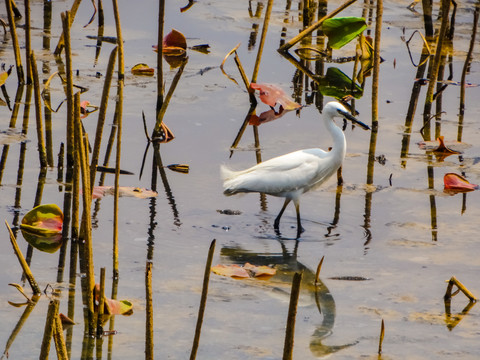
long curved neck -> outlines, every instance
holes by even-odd
[[[337,126],[335,124],[332,120],[326,120],[325,125],[327,129],[330,133],[333,139],[332,154],[341,154],[338,156],[333,156],[334,158],[339,159],[341,165],[346,153],[346,140],[343,131]]]

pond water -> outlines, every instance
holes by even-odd
[[[331,179],[319,189],[302,196],[301,209],[304,232],[297,240],[294,206],[287,208],[281,223],[281,235],[277,236],[272,225],[284,199],[254,194],[225,198],[219,172],[221,163],[238,170],[255,165],[259,154],[263,160],[302,148],[331,146],[331,140],[320,120],[321,114],[310,98],[315,93],[318,105],[334,99],[320,96],[308,78],[300,74],[291,62],[277,52],[279,45],[299,33],[303,25],[301,3],[274,1],[259,70],[258,83],[274,83],[290,94],[301,84],[299,101],[306,107],[258,127],[258,144],[256,148],[253,127],[248,125],[234,152],[230,148],[249,110],[250,102],[232,57],[225,62],[225,71],[237,79],[239,86],[223,75],[219,67],[227,53],[239,43],[238,55],[249,78],[254,70],[267,2],[228,1],[197,2],[186,12],[179,12],[186,2],[166,3],[165,34],[174,28],[186,35],[188,46],[210,44],[209,54],[187,50],[189,59],[163,119],[176,138],[159,149],[163,164],[188,163],[191,172],[184,174],[166,169],[157,180],[158,197],[150,199],[123,197],[119,199],[119,272],[117,298],[133,302],[133,315],[115,317],[112,327],[118,333],[98,341],[94,352],[86,343],[79,269],[70,275],[70,241],[64,246],[65,268],[58,267],[62,252],[51,254],[35,250],[31,254],[31,269],[42,290],[47,289],[14,338],[25,307],[14,307],[8,303],[25,301],[9,283],[20,283],[30,295],[30,286],[22,280],[22,271],[4,229],[0,246],[3,269],[0,275],[0,339],[10,359],[38,357],[42,341],[48,305],[54,287],[59,293],[61,313],[73,313],[76,325],[65,331],[70,358],[144,358],[146,317],[145,270],[147,261],[152,261],[154,358],[182,359],[189,357],[195,330],[206,259],[211,240],[217,240],[212,264],[271,265],[278,271],[270,280],[237,280],[212,274],[197,357],[201,359],[281,359],[293,273],[304,270],[296,321],[293,359],[315,359],[334,353],[337,359],[376,358],[382,318],[386,324],[382,358],[412,359],[479,358],[479,310],[461,293],[454,297],[448,311],[443,299],[448,281],[453,275],[475,295],[480,296],[478,224],[480,192],[445,194],[442,176],[451,172],[465,175],[471,183],[480,183],[479,158],[480,68],[478,40],[466,78],[467,83],[463,127],[459,127],[460,80],[472,33],[474,1],[458,2],[454,38],[447,53],[443,79],[451,78],[434,113],[442,111],[441,121],[432,120],[431,140],[442,134],[447,142],[461,140],[461,154],[441,158],[419,147],[427,85],[422,86],[410,127],[406,119],[417,75],[404,41],[416,30],[424,33],[421,2],[409,11],[409,0],[385,3],[382,27],[378,109],[379,121],[372,183],[367,185],[368,161],[372,133],[358,128],[345,130],[348,146],[343,168],[343,187]],[[120,185],[152,188],[152,150],[148,152],[142,178],[138,176],[147,142],[142,122],[143,110],[150,134],[154,126],[158,79],[131,75],[130,69],[139,62],[155,67],[157,54],[151,48],[157,41],[158,7],[157,1],[119,1],[119,6],[125,50],[125,80],[121,168],[136,173],[120,177]],[[7,106],[0,106],[0,122],[3,169],[0,178],[0,218],[13,225],[21,251],[26,254],[28,245],[16,226],[35,203],[38,192],[39,167],[34,107],[30,108],[27,142],[7,135],[12,114]],[[84,29],[94,10],[87,0],[80,5],[72,30],[74,84],[89,88],[81,98],[99,106],[111,44],[104,43],[95,66],[95,52],[96,20]],[[44,1],[31,1],[33,47],[42,82],[60,68],[52,54],[61,33],[60,13],[70,8],[72,2],[52,1],[51,34],[44,32]],[[106,267],[106,294],[111,294],[113,218],[114,204],[112,196],[97,201],[93,216],[93,250],[96,282],[102,267]],[[65,136],[66,105],[52,115],[52,151],[55,166],[47,170],[40,203],[63,205],[66,185],[57,180],[57,155]],[[360,120],[370,125],[372,117],[372,76],[365,79],[363,95],[354,102]],[[105,36],[116,36],[112,4],[104,3]],[[101,160],[113,121],[115,87],[111,88]],[[324,71],[333,66],[351,77],[355,62],[317,62]],[[10,36],[0,45],[1,63],[15,64]],[[52,104],[58,104],[65,97],[58,77],[50,85]],[[12,106],[18,88],[15,69],[5,84]],[[417,33],[411,41],[412,58],[418,63],[423,42]],[[82,120],[86,130],[94,139],[97,111]],[[342,16],[362,16],[363,2],[359,1],[342,12]],[[355,56],[354,43],[332,53],[334,58]],[[14,133],[20,134],[24,115],[24,89]],[[23,59],[25,41],[21,18],[16,22]],[[177,70],[164,65],[167,91]],[[324,256],[319,286],[313,286],[317,265]],[[341,5],[340,1],[328,1],[328,13]],[[439,4],[435,1],[433,15],[436,30]],[[114,185],[114,175],[106,174],[105,185]],[[268,110],[268,105],[258,102],[257,113]],[[315,73],[315,60],[303,64]],[[4,7],[0,8],[0,17],[8,22]],[[226,215],[225,209],[238,211],[237,215]],[[21,162],[24,177],[17,181]],[[375,22],[368,27],[373,37]],[[50,356],[56,356],[53,343]]]

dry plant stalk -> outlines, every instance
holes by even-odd
[[[75,0],[69,12],[70,14],[69,20],[67,24],[67,28],[70,29],[71,25],[72,25],[77,11],[81,2],[81,0]],[[55,50],[54,53],[56,56],[60,55],[62,51],[65,46],[66,39],[65,26],[61,35]]]
[[[103,130],[105,121],[108,101],[108,98],[114,71],[116,57],[117,55],[118,46],[115,46],[110,55],[102,93],[100,107],[97,124],[95,139],[92,154],[90,169],[90,183],[92,187],[94,183],[97,165],[99,156]]]
[[[80,113],[80,94],[77,92],[74,97],[74,113],[76,149],[77,160],[80,164],[83,191],[82,195],[83,203],[83,209],[82,224],[80,234],[84,241],[84,257],[86,265],[86,276],[88,287],[86,297],[87,306],[89,314],[89,332],[93,335],[95,326],[94,321],[93,295],[94,281],[94,267],[93,260],[92,239],[91,235],[92,231],[90,211],[91,207],[91,192],[86,189],[90,189],[90,180],[88,160],[85,148],[84,135],[81,124]]]
[[[178,83],[185,67],[188,61],[188,56],[183,62],[179,68],[171,84],[168,92],[162,104],[161,108],[158,112],[154,129],[151,137],[153,142],[154,140],[159,137],[164,116],[170,101],[171,97],[172,97]]]
[[[116,27],[118,54],[118,79],[116,112],[117,137],[115,178],[114,183],[114,207],[113,252],[113,274],[114,278],[118,278],[118,220],[118,213],[119,183],[120,169],[121,147],[122,126],[123,108],[124,73],[124,54],[123,39],[121,30],[121,26],[117,0],[112,0]]]
[[[13,0],[5,0],[7,14],[9,22],[10,31],[12,39],[14,51],[15,61],[18,80],[18,84],[24,84],[25,79],[24,78],[24,73],[22,64],[21,60],[20,49],[16,29],[15,21],[12,6]]]
[[[199,309],[194,339],[191,353],[190,360],[195,360],[198,348],[205,309],[208,292],[208,288],[212,261],[215,248],[216,240],[214,239],[211,243],[208,254],[205,268],[201,299]]]
[[[25,48],[26,56],[27,78],[27,84],[31,84],[32,82],[32,77],[30,59],[29,55],[31,51],[31,33],[30,28],[31,30],[30,22],[31,18],[30,13],[30,0],[26,0],[24,1],[25,15]]]
[[[475,302],[478,300],[477,299],[461,282],[457,280],[455,276],[452,276],[448,283],[447,289],[445,295],[444,294],[444,299],[446,300],[450,299],[453,295],[452,294],[452,289],[454,285],[468,297],[471,302]]]
[[[294,335],[295,327],[295,323],[297,311],[297,307],[300,290],[301,281],[303,276],[303,272],[299,273],[295,273],[293,278],[292,285],[287,321],[285,337],[283,356],[283,360],[291,360],[293,357]]]
[[[69,11],[61,14],[63,28],[65,53],[66,73],[66,87],[67,109],[66,143],[67,153],[67,167],[72,169],[74,161],[74,115],[73,96],[74,98],[73,88],[72,59],[70,37],[70,27],[69,27],[71,16]]]
[[[268,2],[263,25],[260,43],[258,49],[255,65],[251,80],[252,83],[256,83],[259,70],[260,63],[263,51],[263,49],[267,32],[271,14],[273,4],[273,0],[269,0]]]
[[[103,334],[103,329],[102,324],[104,312],[105,300],[105,268],[103,267],[101,268],[100,279],[100,287],[98,297],[99,295],[99,300],[97,316],[97,328],[96,335],[97,333],[97,338],[100,338]]]
[[[432,68],[430,73],[430,77],[427,89],[424,110],[424,123],[426,123],[430,117],[431,111],[431,107],[433,100],[434,91],[437,80],[439,70],[441,63],[442,51],[443,45],[446,35],[449,20],[448,18],[450,7],[450,0],[442,0],[442,20],[440,30],[438,35],[435,54]]]
[[[36,116],[37,134],[39,157],[40,165],[43,169],[47,167],[47,161],[44,136],[41,105],[40,86],[38,71],[36,64],[36,60],[33,50],[30,54],[30,60],[32,72],[34,90],[35,110]]]
[[[12,244],[14,251],[19,261],[25,275],[35,295],[41,294],[41,291],[30,269],[28,264],[25,259],[21,251],[18,246],[16,239],[7,221],[5,219],[5,224],[9,232],[11,244]]]
[[[63,334],[63,328],[61,319],[59,314],[57,310],[57,313],[54,319],[54,323],[53,336],[55,344],[56,349],[57,357],[58,360],[68,360],[68,354],[65,341]]]
[[[382,352],[382,347],[384,338],[385,330],[384,320],[382,318],[381,327],[379,342],[378,352],[379,356]]]
[[[224,67],[226,61],[233,53],[235,54],[234,59],[243,81],[246,89],[248,91],[250,91],[250,82],[245,72],[237,52],[236,50],[240,47],[241,43],[239,43],[231,50],[227,54],[224,58],[220,66],[220,68],[222,72],[225,76],[236,84],[238,85],[238,83],[233,77],[229,75],[225,72]]]
[[[153,323],[153,304],[152,281],[152,262],[147,261],[146,266],[145,278],[146,294],[146,327],[145,354],[145,360],[154,360],[154,346]]]
[[[381,31],[383,19],[383,0],[377,0],[376,15],[376,19],[374,47],[374,63],[373,67],[372,90],[372,133],[377,131],[378,121],[378,91],[379,93],[378,85],[379,81],[380,59],[380,49]]]
[[[157,43],[157,100],[156,109],[157,117],[158,119],[158,114],[163,105],[164,90],[163,77],[163,45],[164,29],[165,7],[165,0],[160,0],[159,3],[158,28]]]
[[[312,25],[290,40],[283,45],[277,50],[280,52],[285,52],[298,42],[309,35],[320,27],[324,21],[335,16],[336,15],[355,2],[357,0],[348,0],[343,4],[335,10],[325,16]]]
[[[324,260],[324,256],[323,255],[317,267],[316,273],[315,276],[315,285],[316,287],[319,281],[319,277],[322,266]]]
[[[51,341],[54,331],[55,318],[58,316],[58,312],[59,304],[58,300],[52,300],[49,304],[48,309],[44,332],[43,336],[43,340],[41,346],[40,354],[39,359],[48,359],[50,348]]]

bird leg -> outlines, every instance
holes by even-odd
[[[302,232],[303,233],[305,231],[301,224],[301,220],[300,216],[299,205],[300,205],[298,200],[294,200],[295,210],[296,208],[297,222],[297,239],[300,238]]]
[[[283,206],[276,218],[274,222],[274,228],[277,233],[279,233],[279,227],[280,219],[282,216],[285,210],[289,203],[290,203],[291,199],[286,198]]]

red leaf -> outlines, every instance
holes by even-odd
[[[163,44],[164,48],[173,47],[177,47],[186,50],[187,46],[186,39],[184,35],[180,32],[174,29],[172,29],[172,31],[163,38]]]
[[[445,190],[451,190],[460,192],[465,191],[463,192],[475,190],[479,188],[479,186],[475,184],[472,184],[462,176],[454,173],[448,173],[444,175],[444,184]]]
[[[292,110],[297,109],[301,107],[301,105],[293,101],[282,89],[275,85],[269,84],[261,84],[251,83],[250,86],[251,88],[260,92],[260,100],[264,103],[272,107],[278,104],[282,105],[285,110]]]

